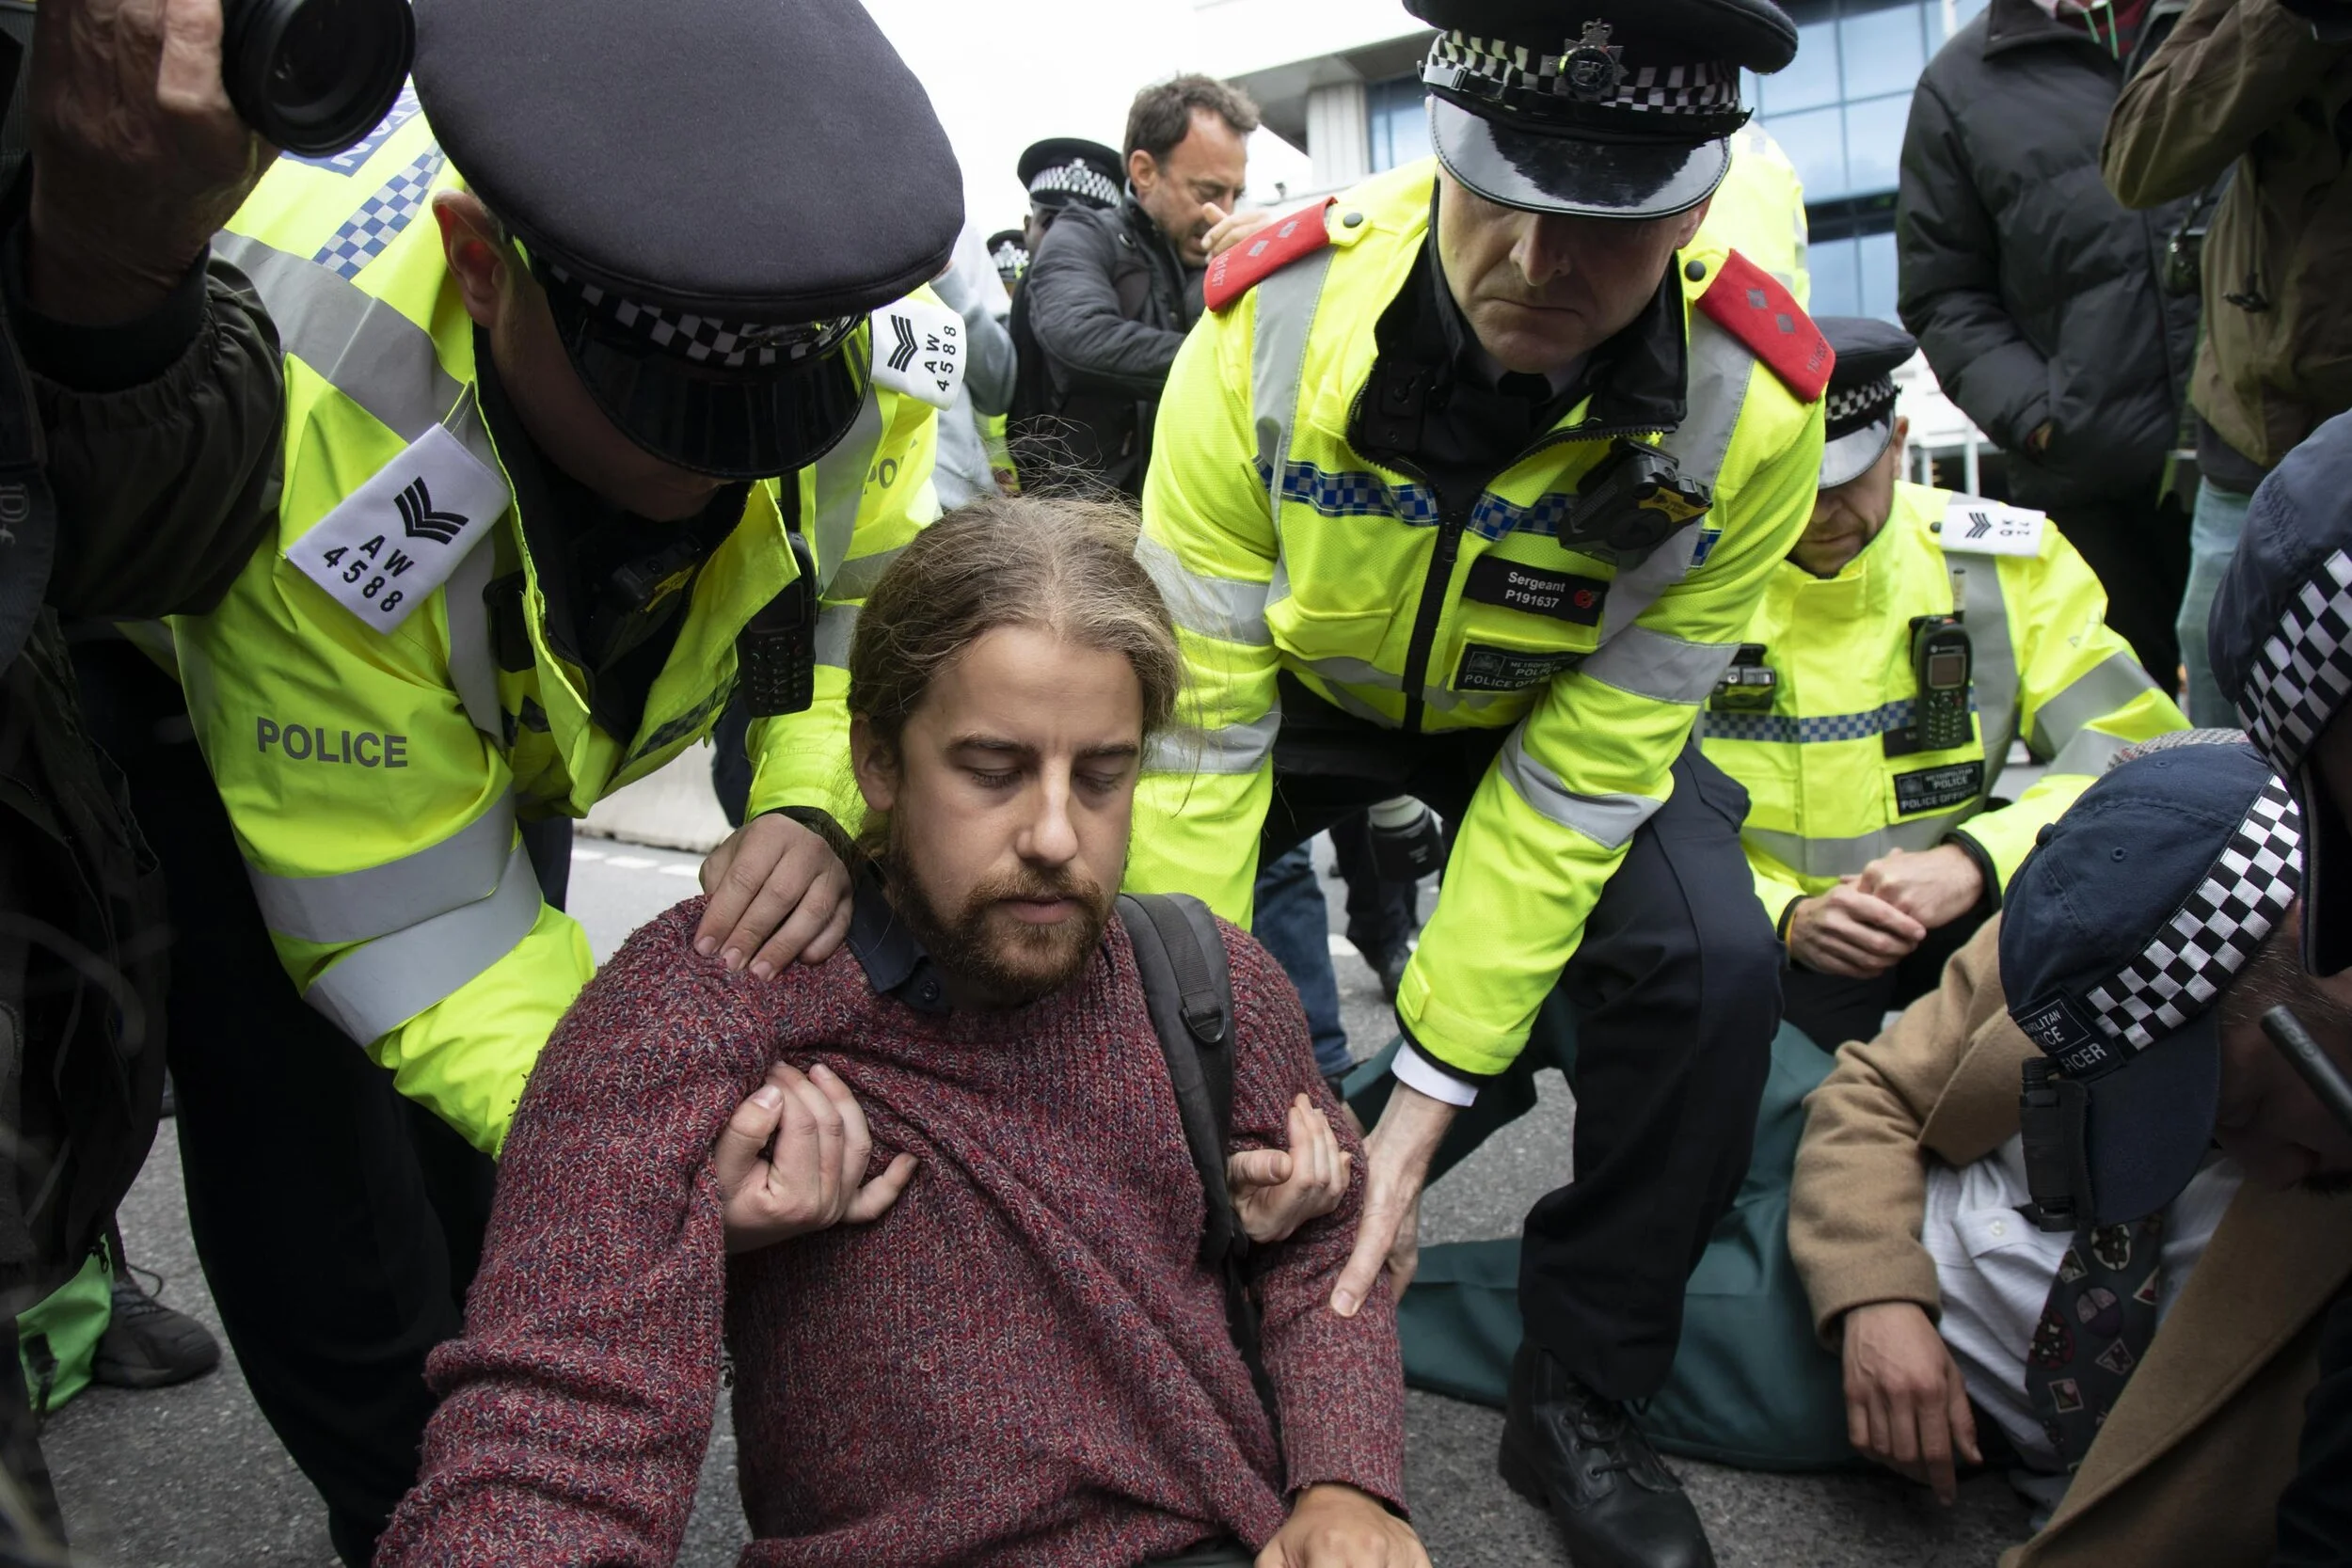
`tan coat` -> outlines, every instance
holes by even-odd
[[[2243,1186],[2045,1530],[2003,1557],[2003,1568],[2224,1567],[2266,1563],[2273,1546],[2275,1500],[2293,1473],[2304,1396],[2313,1380],[2323,1311],[2352,1275],[2352,1201]],[[1812,1096],[1793,1179],[1788,1241],[1825,1342],[1836,1345],[1844,1311],[1877,1301],[1908,1300],[1939,1314],[1936,1269],[1920,1242],[1928,1153],[1955,1167],[1987,1157],[2018,1132],[2019,1065],[2036,1051],[2010,1022],[1999,983],[1996,919],[1952,959],[1939,990],[1920,1000],[1877,1039],[1843,1046],[1835,1069]]]

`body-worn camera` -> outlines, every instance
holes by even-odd
[[[1764,643],[1741,643],[1710,696],[1708,705],[1711,710],[1740,713],[1767,713],[1772,708],[1777,686],[1777,673],[1766,660],[1768,650]]]
[[[1626,555],[1650,550],[1711,507],[1711,495],[1707,486],[1680,477],[1677,459],[1670,453],[1634,442],[1619,440],[1614,451],[1587,475],[1569,515],[1560,524],[1561,545],[1572,550],[1598,546]]]
[[[225,89],[242,119],[265,139],[293,153],[313,156],[339,152],[360,141],[391,109],[411,69],[416,30],[408,0],[224,0],[222,66]]]

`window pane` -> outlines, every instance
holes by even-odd
[[[1844,109],[1850,192],[1865,192],[1895,188],[1898,182],[1899,159],[1912,97],[1907,93],[1848,104]]]
[[[1810,249],[1811,291],[1809,312],[1816,317],[1858,314],[1861,309],[1861,297],[1856,277],[1856,241],[1841,240],[1814,245]]]
[[[1825,21],[1799,25],[1800,42],[1794,61],[1781,71],[1759,80],[1762,112],[1777,115],[1836,103],[1839,95],[1836,24]]]
[[[1380,172],[1426,155],[1430,151],[1423,87],[1417,78],[1401,78],[1371,84],[1366,88],[1369,164],[1372,171]]]
[[[1850,186],[1846,175],[1844,141],[1840,110],[1835,107],[1773,118],[1766,125],[1798,170],[1807,200],[1822,200],[1845,195]]]
[[[1845,96],[1854,98],[1911,89],[1925,64],[1922,7],[1915,3],[1849,16],[1837,24]]]
[[[1856,242],[1862,313],[1897,323],[1898,270],[1895,235],[1890,232],[1864,236]]]
[[[1986,8],[1987,0],[1952,0],[1952,24],[1955,31],[1965,25]]]

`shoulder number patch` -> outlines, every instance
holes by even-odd
[[[1698,303],[1707,315],[1754,353],[1803,403],[1819,402],[1827,388],[1836,356],[1824,335],[1779,280],[1735,250],[1730,251]]]
[[[952,407],[965,373],[965,323],[956,311],[926,299],[907,297],[872,312],[872,378],[877,385],[943,410]]]
[[[1330,244],[1326,214],[1337,198],[1326,198],[1321,201],[1270,222],[1247,240],[1211,260],[1203,280],[1203,302],[1210,310],[1222,310],[1256,283],[1279,269]]]
[[[369,627],[383,633],[396,628],[441,584],[493,527],[511,502],[506,482],[445,428],[436,425],[285,549],[286,559]]]
[[[1947,551],[2031,557],[2039,555],[2046,514],[1974,497],[1954,494],[1948,501],[1944,518],[1932,527],[1943,548]]]

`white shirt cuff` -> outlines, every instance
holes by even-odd
[[[1478,1091],[1474,1085],[1457,1076],[1419,1051],[1409,1039],[1402,1040],[1391,1064],[1391,1073],[1401,1083],[1442,1102],[1458,1107],[1467,1107],[1474,1103]]]

